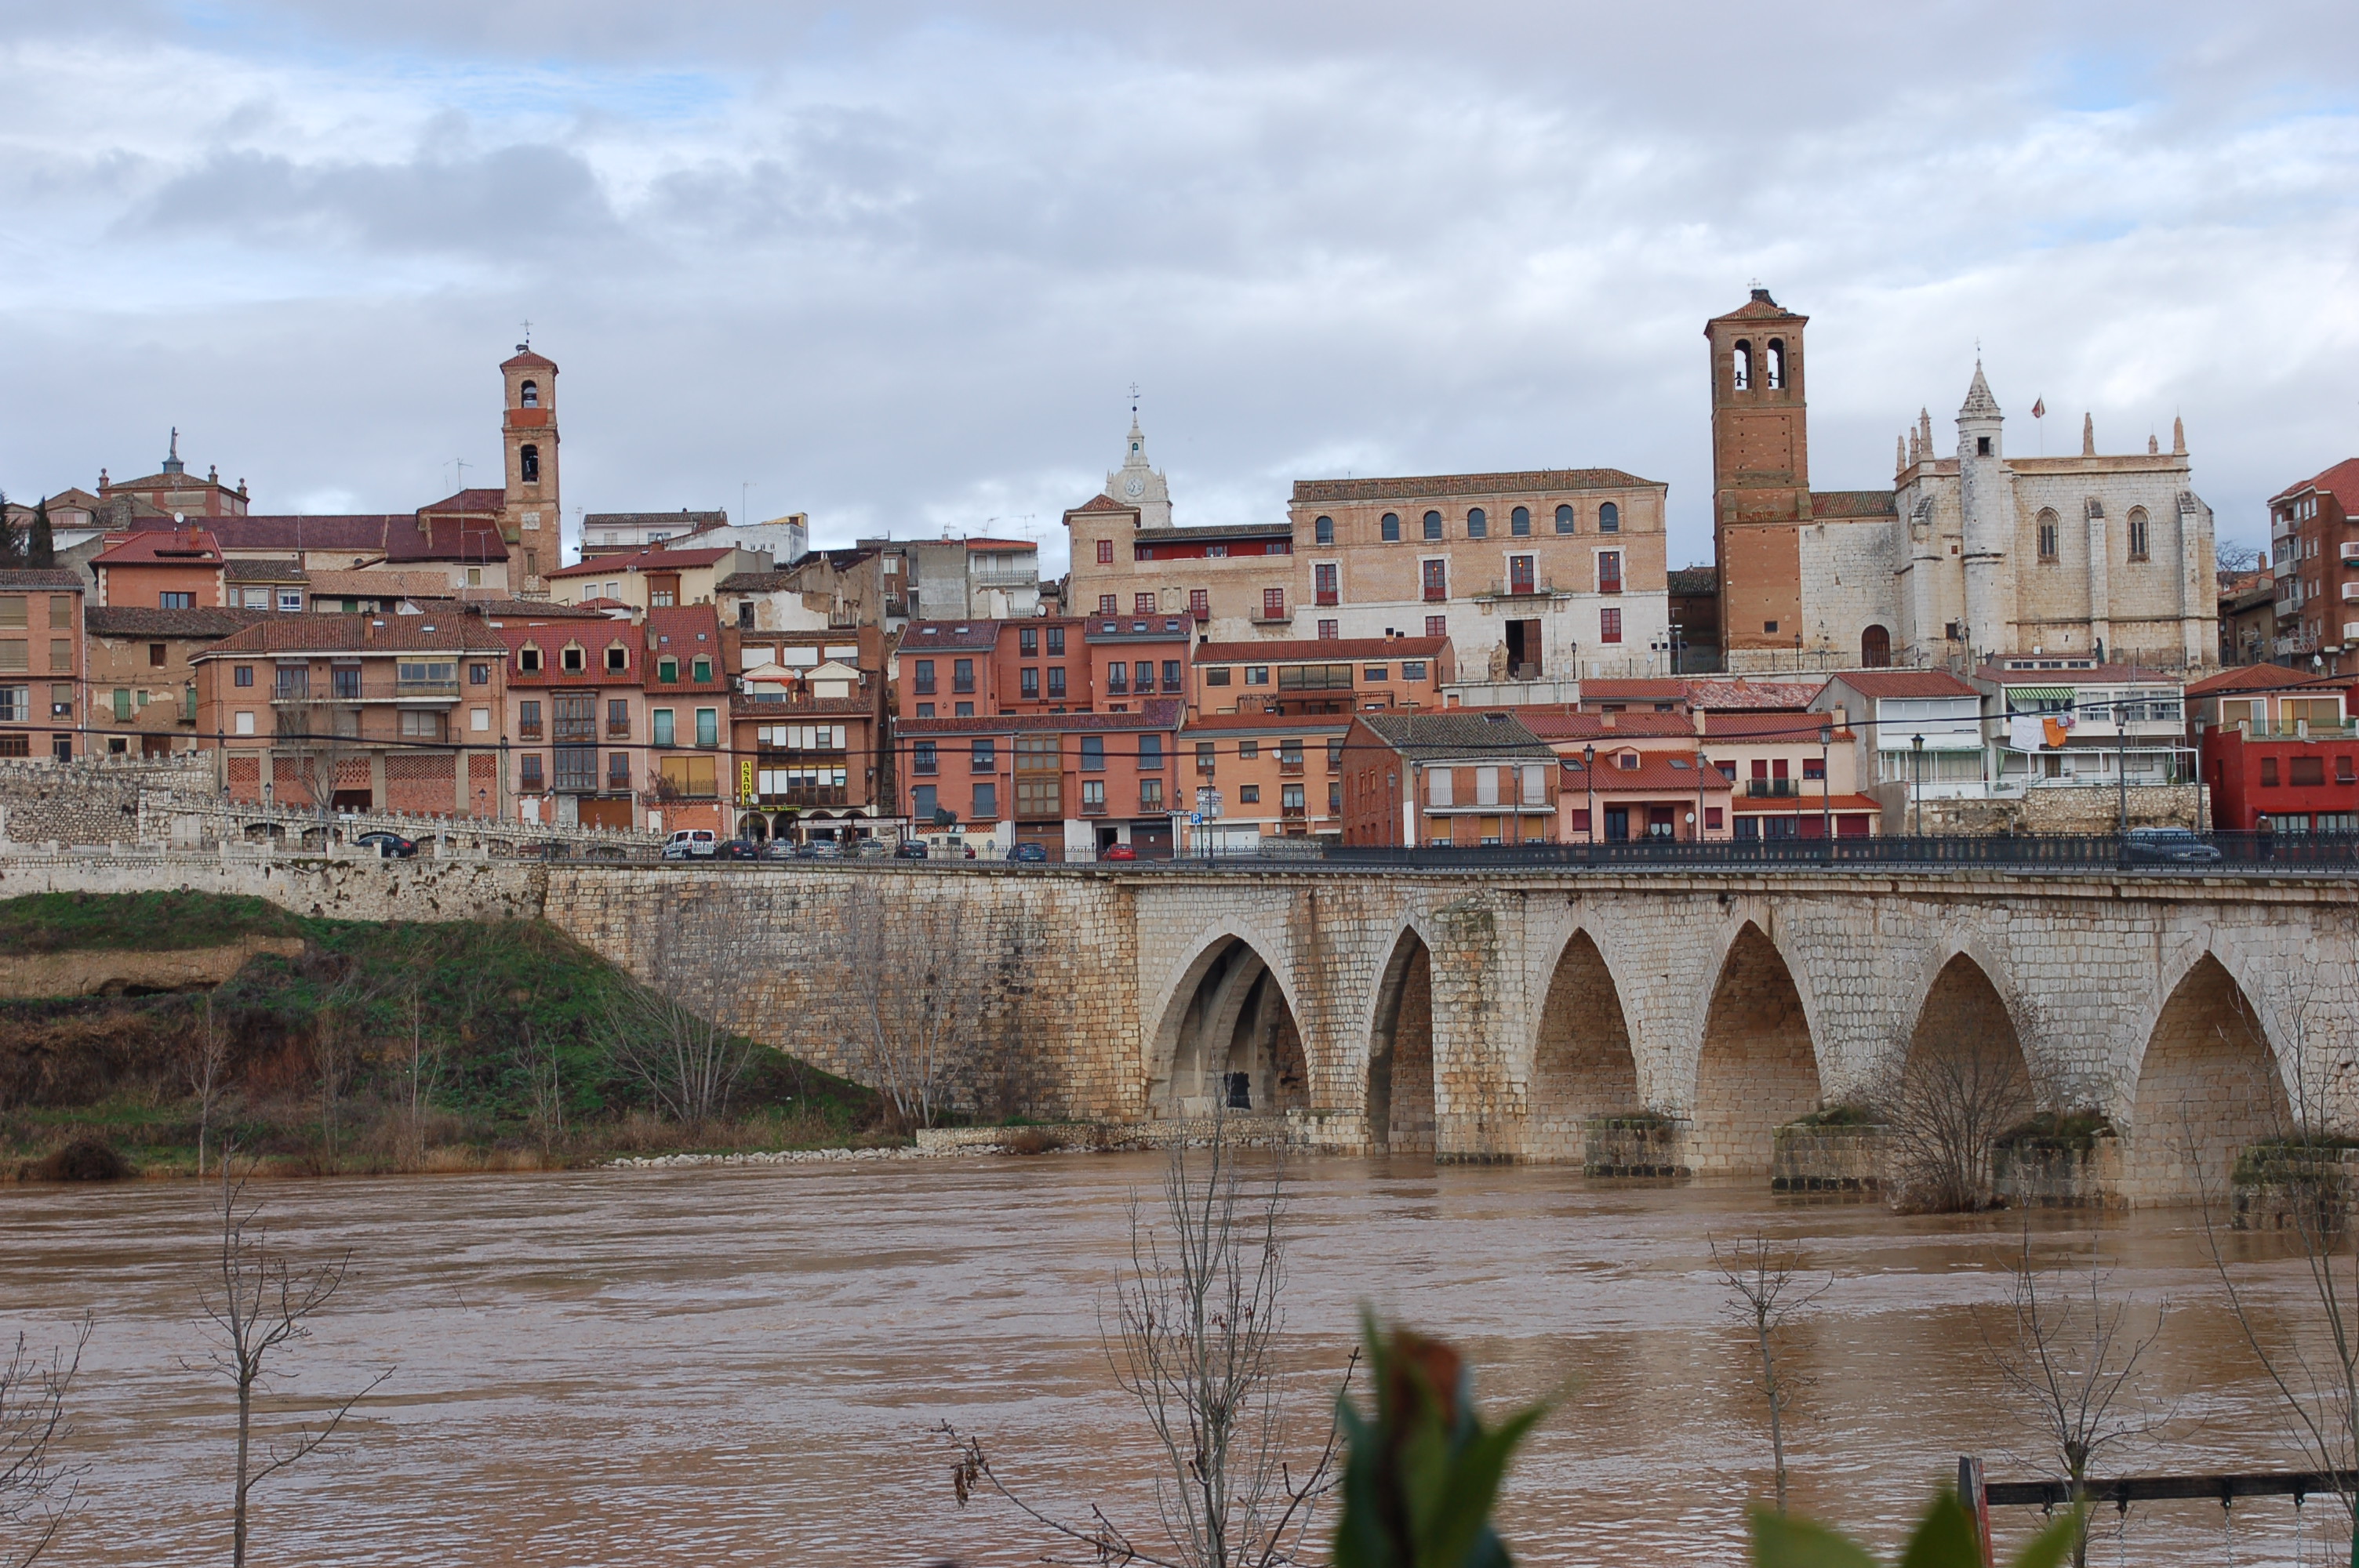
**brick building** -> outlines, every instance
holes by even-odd
[[[1555,752],[1510,712],[1490,711],[1419,715],[1361,714],[1353,720],[1340,757],[1344,843],[1364,845],[1439,844],[1474,845],[1557,841],[1560,762]]]
[[[2359,723],[2354,723],[2348,677],[2311,677],[2267,665],[2225,669],[2186,687],[2190,723],[2199,739],[2201,775],[2210,795],[2212,827],[2229,831],[2269,830],[2285,834],[2359,832]]]
[[[136,606],[92,606],[85,611],[88,749],[96,753],[154,755],[201,749],[205,742],[198,729],[195,655],[277,612],[266,609],[162,609]]]
[[[1452,648],[1446,638],[1400,637],[1199,643],[1191,652],[1191,719],[1221,714],[1347,715],[1356,711],[1431,711],[1443,707],[1441,686],[1452,678]]]
[[[221,786],[234,799],[449,816],[505,816],[507,787],[501,775],[506,644],[479,617],[455,613],[423,616],[272,615],[192,655],[197,688],[196,730],[201,743],[216,746]]]
[[[2269,500],[2275,595],[2275,636],[2269,651],[2289,664],[2310,663],[2314,671],[2329,674],[2359,674],[2359,532],[2351,525],[2359,510],[2359,459],[2353,458],[2280,492]]]
[[[0,569],[0,758],[38,756],[67,760],[84,754],[88,748],[81,734],[84,708],[84,583],[80,574],[68,568]]]
[[[1180,735],[1186,783],[1178,808],[1209,818],[1192,828],[1184,849],[1251,849],[1264,838],[1339,837],[1343,831],[1342,751],[1352,722],[1347,714],[1306,718],[1236,713],[1191,715]]]
[[[192,524],[167,529],[108,535],[106,546],[91,562],[96,586],[95,601],[98,605],[171,609],[217,609],[224,606],[224,556],[212,534]]]
[[[738,835],[759,841],[773,838],[842,840],[873,836],[899,822],[887,723],[884,634],[872,625],[846,632],[735,633],[739,683],[731,699]]]

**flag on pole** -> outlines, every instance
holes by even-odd
[[[2031,411],[2034,418],[2043,418],[2045,411],[2044,406],[2044,399],[2036,400]]]

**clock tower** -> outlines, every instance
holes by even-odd
[[[1134,407],[1134,419],[1128,434],[1125,459],[1121,468],[1108,475],[1104,493],[1121,504],[1137,509],[1139,514],[1137,526],[1142,529],[1166,529],[1173,526],[1171,505],[1164,475],[1151,468],[1144,450],[1144,438]]]

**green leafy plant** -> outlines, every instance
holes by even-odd
[[[1511,1453],[1546,1411],[1538,1404],[1487,1430],[1473,1406],[1472,1369],[1451,1346],[1401,1328],[1383,1335],[1372,1316],[1364,1318],[1364,1336],[1375,1393],[1373,1421],[1345,1399],[1338,1414],[1349,1450],[1343,1480],[1343,1504],[1332,1556],[1333,1568],[1506,1568],[1512,1560],[1489,1520]]]
[[[1828,1527],[1756,1506],[1751,1514],[1754,1568],[1879,1568],[1875,1559],[1859,1545]],[[1982,1568],[1984,1559],[1973,1519],[1951,1489],[1944,1488],[1934,1499],[1903,1552],[1895,1568]],[[2078,1511],[2057,1519],[2012,1559],[2012,1568],[2056,1568],[2070,1553],[2078,1534]]]

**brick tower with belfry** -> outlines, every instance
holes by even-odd
[[[503,453],[504,492],[498,525],[508,550],[511,590],[527,598],[546,594],[546,576],[560,563],[561,512],[560,483],[559,433],[555,406],[556,363],[530,349],[528,340],[501,367],[504,382]]]
[[[1730,670],[1747,668],[1746,654],[1800,648],[1804,633],[1799,557],[1800,525],[1811,518],[1803,339],[1808,319],[1778,306],[1766,288],[1756,287],[1746,304],[1705,324],[1711,356],[1715,559],[1718,568],[1723,639]]]

